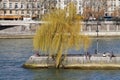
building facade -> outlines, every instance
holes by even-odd
[[[120,16],[120,0],[108,0],[107,5],[107,11],[108,15],[115,16]]]
[[[104,16],[102,15],[105,14],[112,16],[120,16],[120,0],[0,0],[0,19],[17,19],[32,18],[32,19],[37,18],[41,18],[42,15],[48,12],[49,12],[50,9],[55,7],[58,8],[63,9],[67,6],[69,2],[74,2],[76,6],[77,10],[77,14],[83,15],[85,14],[87,16],[97,16],[99,15],[92,15],[95,14],[99,14],[97,13],[98,11],[101,15],[99,16]]]
[[[1,0],[0,3],[0,18],[3,19],[14,19],[12,18],[16,19],[27,18],[28,17],[29,18],[33,18],[40,17],[40,15],[44,14],[46,11],[47,10],[46,7],[45,8],[43,4],[47,2],[39,0]]]
[[[57,2],[56,7],[59,8],[64,9],[69,3],[70,2],[74,2],[76,6],[77,12],[77,14],[82,14],[83,13],[82,0],[57,0]]]

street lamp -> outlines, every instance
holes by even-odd
[[[116,26],[120,25],[119,24],[119,20],[120,20],[117,16],[115,19],[116,23]]]
[[[97,50],[96,48],[96,55],[98,52],[98,44],[99,46],[98,39],[99,35],[98,35],[100,22],[99,21],[98,19],[97,23],[97,27],[96,31],[97,35],[97,48],[96,46]]]

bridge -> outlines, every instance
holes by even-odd
[[[29,20],[31,21],[19,20],[0,20],[0,26],[17,26],[22,25],[29,26],[31,24],[41,24],[46,22],[43,21],[37,21]]]
[[[45,21],[41,21],[27,20],[0,20],[0,25],[5,26],[10,25],[8,26],[13,26],[17,25],[15,26],[20,25],[25,25],[36,24],[40,24],[47,23]],[[101,24],[112,25],[112,24],[117,25],[115,24],[119,25],[120,25],[120,24],[119,20],[118,22],[114,21],[99,21],[99,23],[96,21],[85,21],[87,22],[82,22],[82,25],[97,25]]]
[[[86,22],[82,22],[81,25],[77,25],[80,26],[81,26],[81,30],[80,30],[83,34],[92,36],[96,36],[98,34],[100,36],[120,36],[120,22],[116,23],[115,21],[102,21],[99,23],[96,21],[90,21]],[[37,25],[42,24],[47,22],[41,21],[36,21],[32,20],[28,21],[22,20],[0,20],[0,34],[25,34],[25,35],[30,33],[31,35],[31,33],[34,34],[36,30],[39,26]]]

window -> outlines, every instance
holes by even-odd
[[[24,8],[24,4],[22,2],[21,4],[21,8]]]
[[[40,3],[37,3],[37,8],[40,8]]]
[[[81,10],[81,6],[79,6],[79,10]]]
[[[38,14],[40,14],[40,10],[38,10]]]
[[[10,14],[12,14],[12,10],[10,10]]]
[[[12,3],[9,3],[9,8],[12,8]]]
[[[15,13],[18,14],[18,10],[16,10]]]
[[[80,6],[82,4],[80,0],[79,3]]]
[[[74,1],[74,3],[76,6],[78,2],[76,1]]]
[[[3,3],[3,8],[7,8],[7,7],[6,3]]]
[[[6,14],[6,10],[4,10],[4,14]]]
[[[30,8],[31,4],[27,4],[27,8]]]
[[[30,11],[28,9],[27,14],[30,14]]]
[[[27,8],[29,8],[29,4],[27,4]]]
[[[32,11],[32,14],[35,14],[35,11]]]
[[[65,4],[67,4],[67,1],[65,0],[64,3]]]
[[[18,8],[18,3],[15,3],[15,8]]]
[[[21,14],[24,14],[24,11],[22,9]]]
[[[32,7],[33,8],[37,7],[36,6],[33,2]]]

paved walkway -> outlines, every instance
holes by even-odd
[[[98,37],[107,37],[112,36],[110,37],[116,36],[120,36],[120,32],[115,31],[113,32],[97,32],[99,33],[95,32],[82,32],[82,34],[95,37],[95,35],[96,37],[98,33]]]

